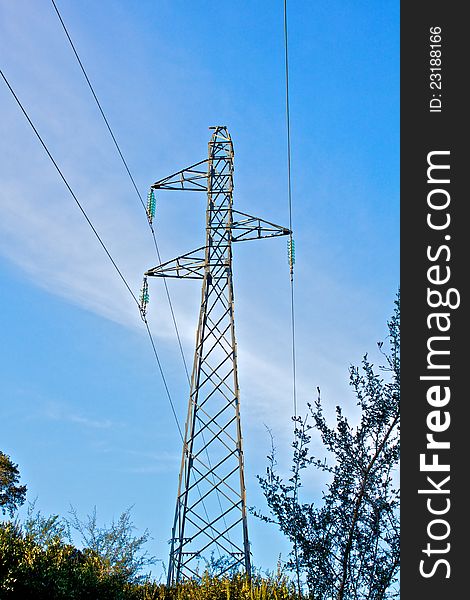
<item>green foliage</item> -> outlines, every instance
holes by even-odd
[[[139,573],[141,567],[154,562],[142,549],[142,545],[148,540],[148,532],[138,538],[133,535],[134,526],[131,521],[129,509],[123,513],[118,521],[109,527],[98,527],[96,520],[96,511],[82,523],[74,510],[72,522],[53,515],[45,517],[39,512],[34,513],[34,502],[28,509],[27,517],[22,525],[18,520],[0,523],[0,599],[33,599],[37,600],[94,598],[102,600],[122,600],[153,597],[157,584],[150,585]],[[71,532],[74,528],[80,532],[84,541],[90,541],[81,550],[75,547],[71,540]]]
[[[147,531],[143,536],[134,537],[129,508],[110,528],[97,526],[96,510],[83,521],[78,518],[76,511],[72,510],[71,519],[61,519],[57,516],[44,516],[35,510],[34,502],[29,508],[23,524],[18,521],[8,521],[0,523],[0,600],[295,600],[295,591],[292,585],[280,570],[275,574],[265,577],[256,574],[251,582],[238,573],[220,579],[210,574],[211,564],[198,581],[190,580],[169,588],[162,584],[139,575],[139,569],[145,564],[150,564],[153,560],[144,553],[141,547],[148,537]],[[73,531],[78,532],[85,547],[81,551],[70,542]]]
[[[386,362],[378,374],[366,355],[363,360],[361,369],[354,366],[350,368],[350,383],[355,393],[361,413],[359,424],[353,427],[338,405],[335,428],[328,425],[319,396],[314,406],[309,405],[311,425],[308,417],[295,419],[295,434],[292,475],[286,483],[276,472],[275,452],[271,453],[267,477],[258,477],[272,516],[256,515],[267,521],[277,523],[283,533],[292,541],[295,551],[290,566],[299,569],[304,573],[311,597],[315,600],[363,600],[380,600],[399,596],[396,583],[399,567],[399,491],[395,487],[399,457],[400,381],[400,358],[399,295],[394,314],[388,324],[390,349],[387,355],[382,351],[383,344],[378,344]],[[301,473],[310,466],[328,474],[330,480],[320,505],[299,502],[298,489],[301,485]],[[312,429],[319,432],[323,445],[333,459],[322,460],[311,455],[309,449]]]
[[[12,462],[9,456],[0,451],[0,509],[4,515],[8,512],[11,518],[16,510],[25,502],[26,492],[26,486],[21,486],[17,485],[19,481],[19,473],[18,466]]]
[[[295,600],[295,591],[283,574],[265,578],[258,576],[251,582],[239,574],[219,579],[211,576],[206,572],[199,581],[187,581],[171,588],[154,581],[132,582],[126,579],[125,574],[114,569],[109,560],[89,548],[81,551],[61,538],[61,525],[57,518],[40,518],[29,531],[16,522],[4,522],[0,524],[0,600]]]
[[[34,533],[26,533],[17,522],[5,522],[0,527],[0,597],[6,600],[10,598],[43,600],[50,599],[97,597],[104,599],[118,597],[112,593],[124,583],[109,573],[109,564],[93,552],[88,550],[81,552],[71,545],[64,543],[58,535],[47,536],[41,543],[40,537],[36,538]]]
[[[73,507],[70,512],[70,518],[66,519],[66,523],[69,541],[72,542],[73,531],[78,532],[83,546],[88,548],[104,559],[109,562],[114,572],[130,582],[135,583],[143,581],[145,577],[140,574],[144,567],[155,564],[156,559],[148,554],[143,548],[149,538],[149,533],[147,529],[140,537],[133,534],[135,529],[131,519],[131,507],[121,514],[117,522],[113,521],[109,527],[100,527],[97,523],[96,507],[83,521],[78,517],[76,511]]]

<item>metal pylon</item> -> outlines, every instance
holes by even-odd
[[[234,302],[232,272],[232,242],[287,235],[291,233],[288,229],[249,215],[233,210],[233,145],[226,127],[216,126],[208,146],[208,158],[156,182],[151,186],[152,190],[182,190],[207,192],[206,227],[206,242],[204,246],[146,271],[145,276],[202,279],[202,293],[181,464],[169,562],[168,584],[172,585],[185,579],[199,577],[210,557],[219,569],[218,574],[239,569],[251,573],[250,549],[248,536],[237,361],[237,349],[234,324]]]

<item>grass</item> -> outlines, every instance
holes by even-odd
[[[298,596],[294,584],[280,573],[274,576],[263,577],[259,576],[253,577],[250,583],[244,575],[237,574],[230,577],[223,577],[219,578],[204,574],[199,581],[189,580],[172,587],[168,587],[163,584],[148,583],[139,586],[142,595],[136,596],[146,600],[296,600]]]

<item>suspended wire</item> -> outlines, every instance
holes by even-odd
[[[93,232],[125,286],[135,302],[139,307],[139,302],[113,258],[107,248],[75,194],[52,155],[39,133],[9,82],[1,69],[0,68],[0,73],[3,79],[17,103],[34,132],[67,188],[83,215]]]
[[[59,10],[54,0],[50,0],[53,6],[67,38],[78,63],[107,128],[135,191],[144,210],[147,214],[147,209],[143,198],[138,188],[130,169],[108,120],[82,62]],[[168,287],[166,280],[164,279],[164,285],[176,334],[181,355],[187,379],[190,381],[187,365],[181,341],[178,327]],[[161,263],[161,257],[153,226],[151,222],[148,223],[151,231],[156,252],[159,262]]]
[[[287,0],[284,0],[284,36],[285,58],[285,99],[286,121],[287,143],[287,161],[288,195],[289,228],[291,233],[289,234],[290,254],[290,261],[291,317],[292,349],[293,391],[293,400],[294,416],[297,417],[296,378],[295,332],[294,290],[294,271],[293,266],[294,262],[292,254],[294,248],[293,231],[292,204],[291,164],[291,131],[290,122],[289,79],[288,40],[287,7]]]
[[[115,146],[140,202],[146,213],[148,215],[147,207],[137,186],[134,178],[126,161],[112,129],[86,71],[59,10],[54,0],[51,0],[53,6],[67,38],[94,99],[113,141]],[[189,386],[191,385],[189,372],[183,348],[174,310],[167,282],[163,277],[163,281],[180,352],[187,381]],[[156,253],[159,263],[162,263],[160,252],[152,220],[148,218],[148,224],[151,232]],[[142,317],[146,326],[160,371],[162,371],[147,320],[143,313]],[[172,404],[172,409],[180,436],[184,444],[184,440],[178,418]],[[210,470],[212,470],[212,466],[209,454],[206,447],[206,454]],[[222,507],[218,488],[216,488],[216,493],[221,511]],[[206,444],[203,432],[201,437],[205,446]],[[215,485],[215,477],[213,474],[213,481]],[[223,520],[226,526],[226,521],[224,516]],[[230,536],[227,532],[227,536],[230,541]],[[166,381],[164,383],[166,389]]]
[[[296,354],[295,321],[294,284],[294,275],[295,249],[293,235],[292,200],[291,165],[291,138],[290,115],[289,70],[288,39],[287,0],[284,0],[284,28],[285,70],[285,103],[287,146],[287,171],[289,226],[290,231],[289,240],[290,289],[291,336],[292,358],[292,386],[294,421],[294,436],[296,435],[297,427],[297,405],[296,382]],[[299,599],[302,597],[297,539],[296,535],[294,535],[294,555]],[[296,505],[298,496],[298,468],[294,474],[294,506]]]
[[[284,0],[284,38],[285,60],[285,100],[286,120],[287,142],[287,163],[288,185],[288,198],[289,220],[289,228],[291,231],[290,237],[292,238],[292,203],[291,180],[291,144],[290,121],[289,81],[289,73],[288,50],[288,37],[287,14],[287,0]]]
[[[2,70],[0,68],[0,73],[4,81],[42,146],[68,190],[94,234],[126,288],[133,300],[136,304],[140,312],[140,303],[104,242],[97,231],[88,215],[80,202],[44,141],[9,82]],[[181,436],[181,431],[172,399],[158,354],[154,340],[145,317],[143,317],[144,322],[152,345],[156,360],[166,392],[178,428]]]
[[[113,132],[108,121],[99,101],[92,85],[74,45],[67,29],[60,13],[54,0],[51,0],[53,6],[61,23],[73,51],[88,85],[98,107],[119,154],[136,192],[145,210],[145,205],[132,175]]]
[[[190,377],[184,353],[183,349],[180,335],[169,290],[166,279],[163,277],[163,281],[170,310],[171,315],[176,335],[180,353],[182,360],[187,380],[190,386]],[[150,224],[151,231],[158,260],[161,265],[162,261],[154,230],[153,225]]]
[[[155,343],[146,317],[143,317],[143,319],[149,338],[160,372],[168,398],[172,397],[171,396],[167,384],[166,379],[164,376],[162,367],[159,358]],[[170,403],[173,414],[178,430],[181,440],[183,440],[183,436],[182,432],[176,412],[172,400]]]

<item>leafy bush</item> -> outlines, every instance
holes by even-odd
[[[112,523],[110,527],[98,527],[96,520],[96,510],[82,523],[74,510],[72,520],[61,519],[57,516],[44,517],[40,512],[34,513],[34,502],[29,508],[27,516],[23,524],[17,520],[0,522],[0,599],[21,599],[50,600],[95,598],[100,600],[146,598],[145,594],[150,589],[139,572],[144,565],[154,562],[141,547],[149,539],[146,531],[143,536],[135,537],[129,509],[123,513],[117,523]],[[74,529],[81,534],[84,548],[80,550],[72,542],[71,533]]]
[[[122,561],[123,557],[132,558],[125,550],[126,544],[120,542],[137,538],[128,537],[133,527],[129,519],[129,512],[109,529],[96,527],[95,512],[84,523],[79,520],[74,523],[74,527],[82,526],[83,535],[95,548],[87,547],[81,551],[68,541],[70,524],[56,516],[44,517],[39,513],[32,515],[32,508],[24,524],[14,521],[0,522],[0,600],[294,600],[296,596],[292,583],[280,571],[275,575],[264,577],[255,574],[251,581],[239,574],[221,578],[211,576],[207,570],[198,581],[190,580],[169,588],[158,582],[144,579],[128,565],[137,563]],[[116,532],[124,535],[114,537],[109,533],[117,526]],[[120,550],[112,555],[112,548]],[[130,548],[136,548],[135,544],[130,544]]]

